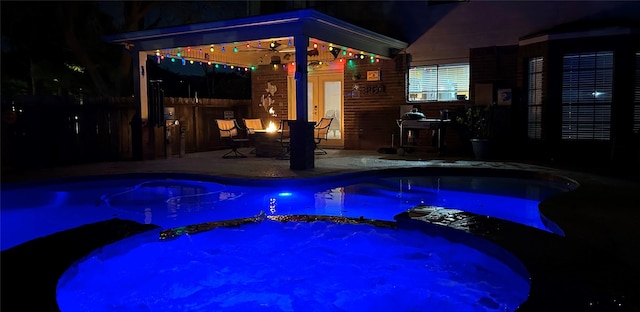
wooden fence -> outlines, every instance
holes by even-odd
[[[2,100],[2,167],[32,168],[45,167],[104,161],[132,160],[132,131],[130,123],[135,113],[134,98],[113,98],[79,99],[67,97],[32,97],[26,96]],[[193,99],[183,98],[164,98],[164,107],[173,107],[180,126],[169,127],[172,138],[170,151],[174,156],[180,153],[180,127],[184,128],[185,149],[187,153],[213,150],[225,147],[219,140],[214,120],[218,118],[223,118],[226,111],[232,112],[237,119],[248,115],[250,100],[210,99],[199,99],[197,105]],[[155,129],[156,137],[156,146],[155,157],[165,157],[164,128],[160,127]]]

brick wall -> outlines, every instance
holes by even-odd
[[[269,82],[275,86],[277,90],[272,97],[274,103],[272,105],[277,115],[277,120],[287,119],[288,113],[288,99],[287,76],[287,72],[281,65],[276,68],[270,65],[264,65],[256,67],[251,76],[252,82],[252,92],[251,103],[248,114],[250,118],[259,118],[263,120],[273,119],[261,104],[261,98],[267,94],[266,90]]]

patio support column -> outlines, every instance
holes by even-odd
[[[314,168],[314,152],[313,129],[314,124],[308,122],[308,107],[307,103],[308,97],[307,91],[308,87],[307,56],[307,51],[309,44],[309,36],[302,34],[298,34],[294,36],[296,70],[294,74],[296,95],[296,121],[290,121],[291,140],[290,143],[290,169],[295,170],[302,170]]]
[[[147,56],[146,52],[134,50],[132,54],[133,66],[134,94],[135,104],[136,111],[131,121],[131,130],[132,160],[142,160],[155,158],[155,133],[153,125],[149,121],[148,99],[147,88],[147,65],[146,67]]]

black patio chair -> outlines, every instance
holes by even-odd
[[[240,137],[239,134],[239,128],[237,122],[233,119],[217,119],[216,121],[220,136],[221,141],[224,141],[231,149],[230,151],[222,156],[222,158],[245,158],[245,155],[238,151],[238,148],[245,144],[249,142],[249,139]]]

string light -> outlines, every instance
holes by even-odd
[[[157,64],[161,64],[163,59],[170,60],[175,63],[176,59],[181,60],[182,66],[186,65],[187,61],[191,64],[205,64],[217,68],[222,67],[226,69],[229,67],[232,71],[236,69],[240,72],[245,72],[257,70],[257,65],[246,65],[242,66],[220,63],[216,63],[217,58],[198,47],[198,54],[193,55],[191,54],[184,55],[184,51],[191,52],[191,47],[185,48],[177,48],[174,50],[156,50],[150,53],[150,56],[155,55]],[[370,63],[379,63],[380,59],[377,55],[363,51],[358,51],[342,46],[333,46],[333,44],[324,42],[319,43],[311,41],[313,48],[317,49],[320,44],[322,51],[331,51],[336,56],[341,52],[344,57],[335,57],[334,59],[323,61],[317,60],[313,69],[318,70],[317,66],[336,66],[336,60],[343,65],[347,59],[349,67],[355,67],[358,59],[364,60],[367,55]],[[290,70],[296,67],[295,61],[281,64],[273,64],[273,69],[276,70],[280,67],[285,70]],[[277,41],[271,41],[269,45],[274,48],[280,45]],[[251,49],[251,41],[246,41],[245,46]],[[214,53],[215,45],[211,44],[209,50]],[[219,52],[226,52],[226,48],[223,44]],[[239,50],[238,46],[234,46],[233,51],[237,53]],[[257,40],[257,46],[261,48],[261,42]]]

